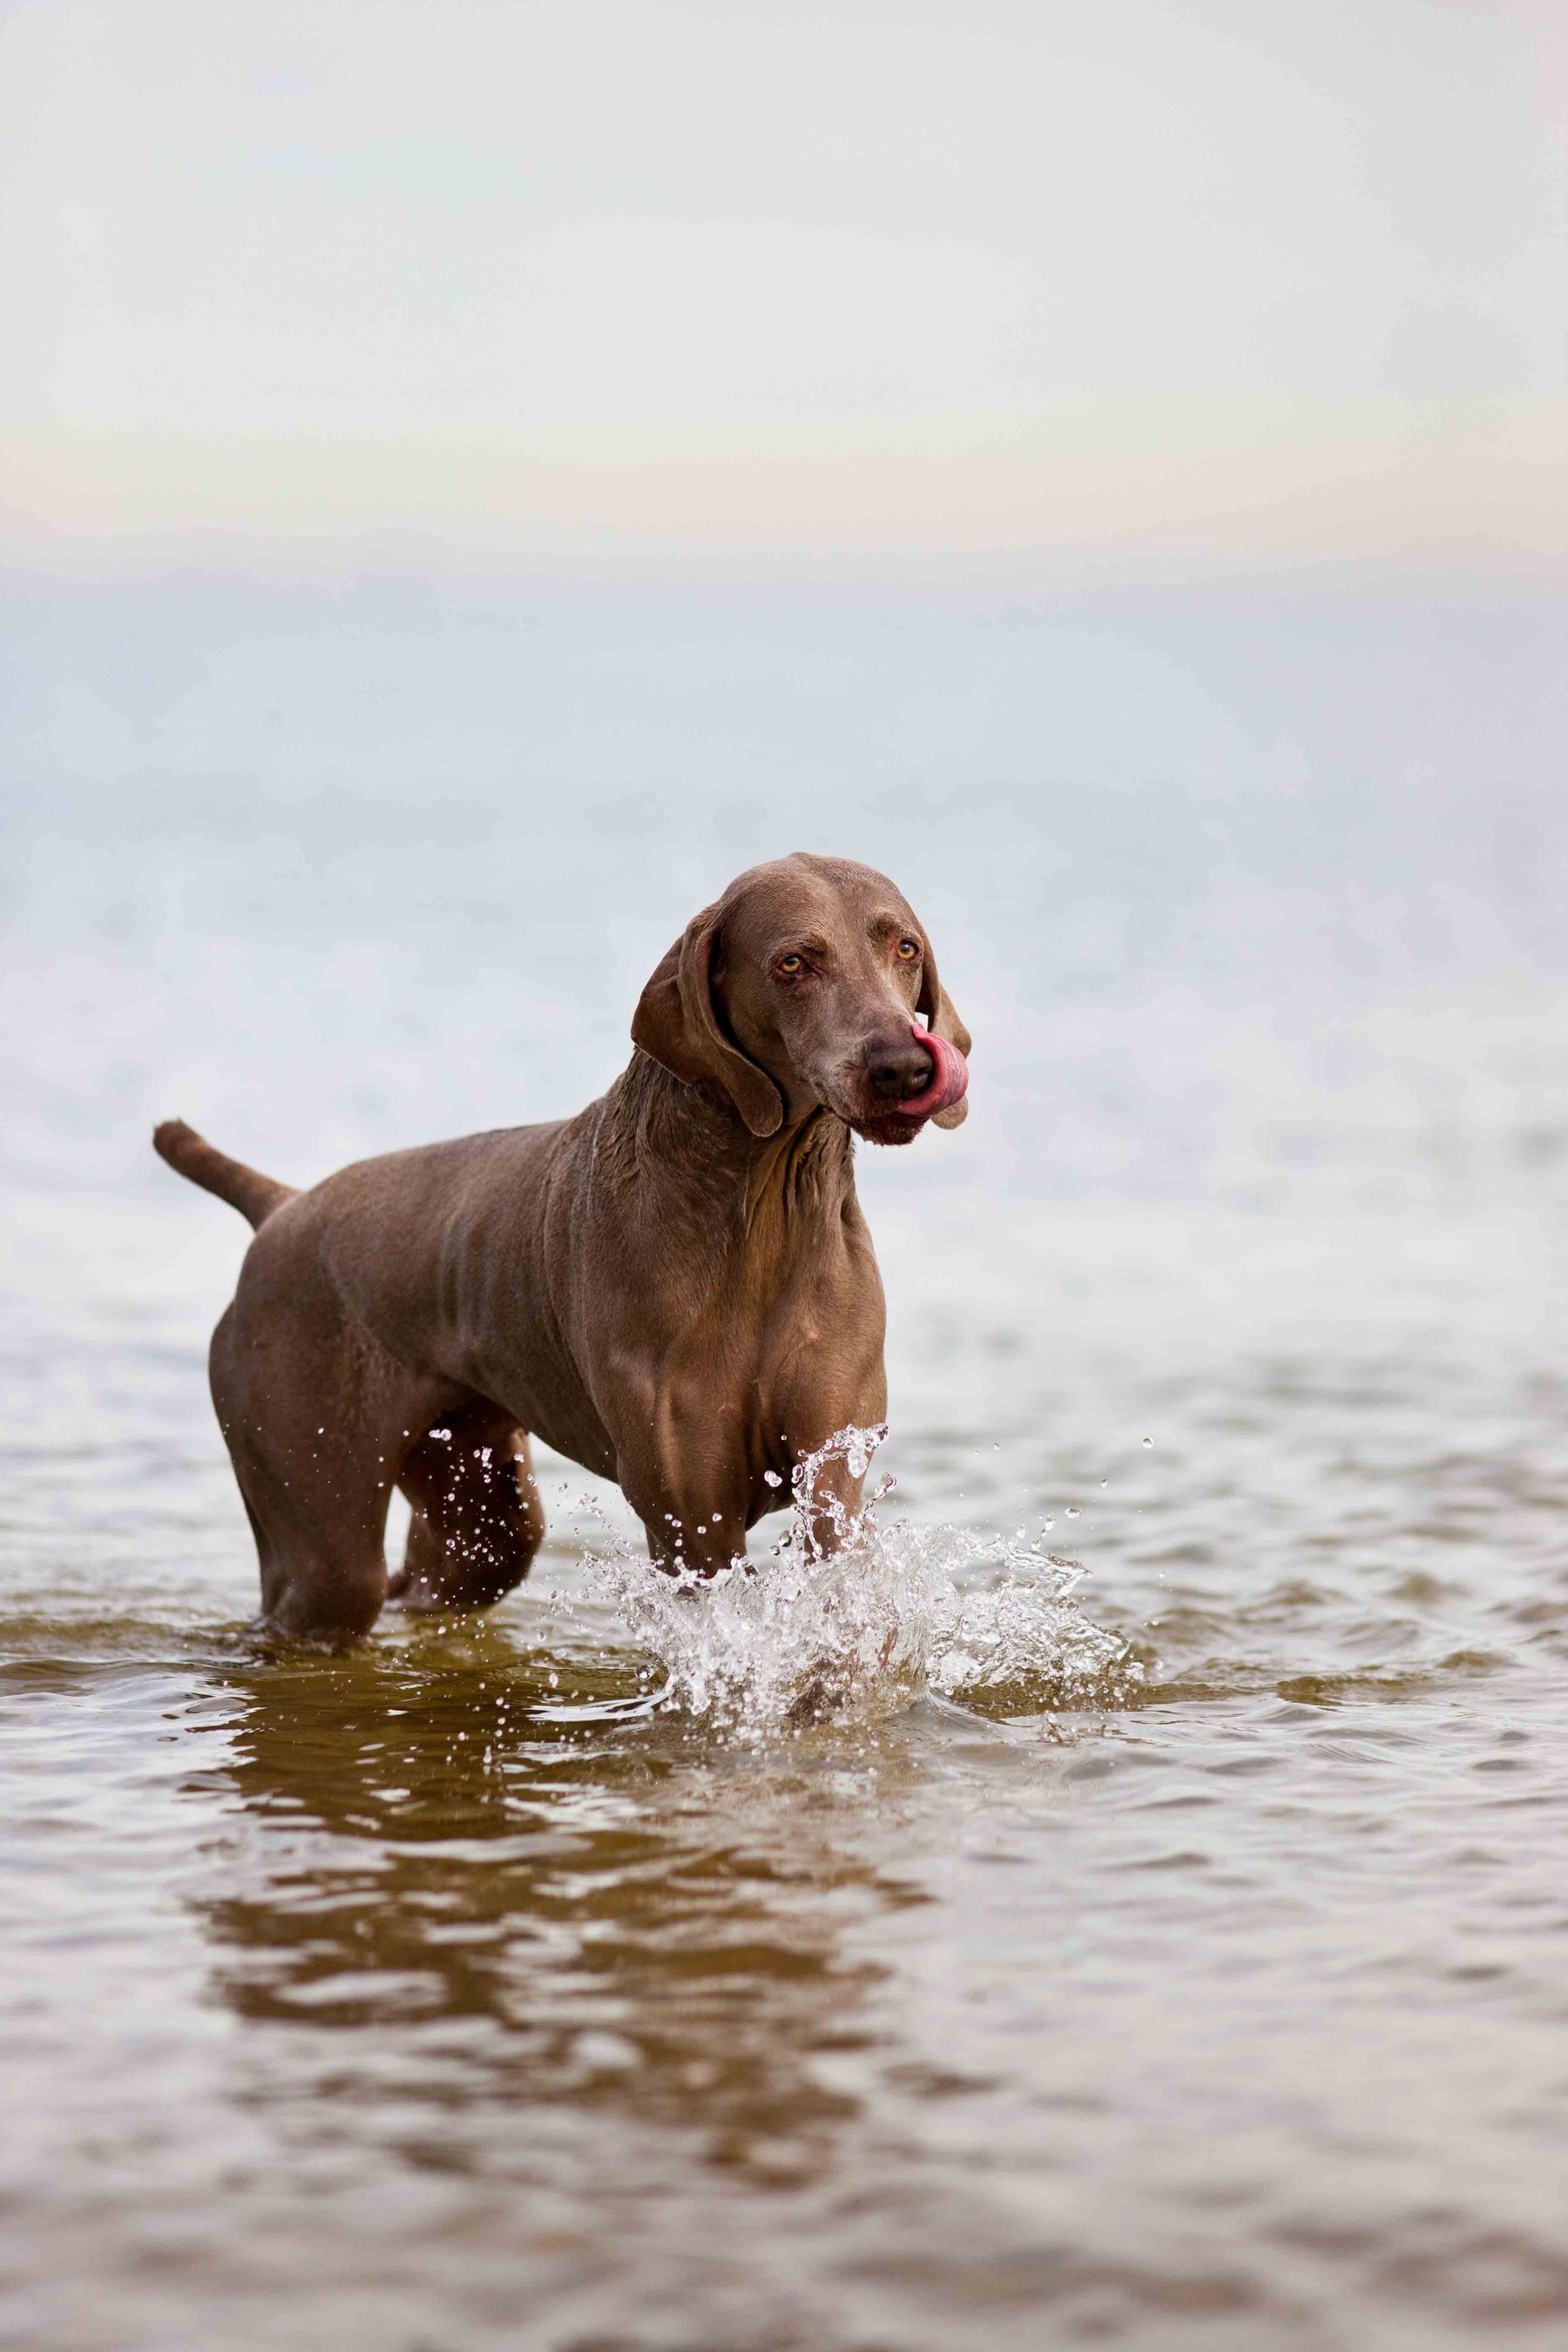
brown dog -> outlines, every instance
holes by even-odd
[[[711,1572],[742,1551],[746,1528],[789,1499],[793,1466],[845,1424],[875,1425],[885,1412],[883,1292],[853,1182],[851,1131],[889,1145],[963,1119],[968,1036],[943,991],[924,932],[899,891],[874,870],[840,860],[797,855],[746,872],[691,923],[647,982],[633,1020],[633,1060],[605,1095],[572,1120],[485,1134],[356,1163],[301,1194],[222,1155],[179,1120],[159,1126],[153,1143],[173,1168],[239,1208],[258,1230],[210,1351],[213,1396],[259,1551],[264,1620],[287,1633],[342,1641],[366,1633],[390,1593],[406,1608],[449,1611],[490,1605],[523,1578],[543,1531],[526,1433],[624,1488],[659,1564]],[[414,1507],[405,1563],[389,1587],[383,1543],[393,1484]],[[860,1484],[842,1464],[826,1474],[831,1496],[855,1507]]]

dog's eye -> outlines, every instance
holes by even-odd
[[[781,973],[792,976],[804,969],[804,960],[800,955],[792,953],[780,959],[776,968]]]
[[[921,952],[918,943],[910,938],[900,940],[897,949],[897,954],[899,959],[907,962],[915,960]]]

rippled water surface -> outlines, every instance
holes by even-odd
[[[424,580],[346,585],[169,577],[115,589],[53,583],[18,601],[26,677],[0,734],[0,981],[16,1050],[0,1057],[0,2341],[33,2352],[1016,2352],[1108,2343],[1160,2352],[1385,2352],[1568,2343],[1568,840],[1549,710],[1561,623],[1522,592],[1079,593]],[[369,1152],[580,1106],[624,1063],[636,992],[689,916],[751,860],[803,846],[868,859],[909,892],[975,1041],[971,1120],[863,1171],[890,1301],[889,1493],[848,1561],[824,1573],[754,1535],[759,1578],[680,1605],[630,1557],[619,1497],[546,1457],[552,1533],[527,1587],[482,1622],[384,1626],[353,1656],[289,1652],[255,1634],[256,1562],[205,1391],[205,1342],[238,1268],[243,1225],[152,1160],[152,1120],[176,1114],[292,1182]]]
[[[7,2342],[112,2352],[196,2346],[577,2352],[900,2352],[1081,2342],[1240,2347],[1561,2343],[1568,2298],[1568,1511],[1561,1228],[1542,1210],[1448,1221],[1040,1209],[879,1221],[893,1313],[893,1492],[878,1508],[875,1605],[905,1648],[818,1710],[717,1706],[689,1671],[702,1640],[616,1606],[616,1499],[547,1458],[554,1530],[530,1585],[486,1622],[386,1629],[345,1658],[275,1650],[247,1628],[255,1569],[204,1394],[201,1343],[243,1238],[226,1212],[151,1195],[62,1217],[42,1198],[18,1203],[26,1280],[5,1334],[3,1959]],[[789,1611],[751,1638],[784,1675],[811,1663]],[[921,1607],[966,1611],[967,1636],[924,1658]]]

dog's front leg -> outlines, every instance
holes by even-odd
[[[687,1323],[672,1330],[670,1308],[637,1297],[625,1315],[584,1358],[584,1384],[594,1395],[614,1457],[616,1480],[645,1530],[656,1566],[668,1573],[711,1579],[745,1555],[751,1483],[747,1444],[748,1367],[725,1342],[724,1335]]]
[[[654,1496],[650,1507],[635,1505],[647,1534],[650,1556],[656,1566],[668,1574],[709,1579],[746,1560],[746,1515],[742,1507],[726,1508],[697,1494],[672,1488]]]
[[[650,1434],[659,1442],[631,1445],[621,1454],[617,1475],[624,1493],[646,1528],[651,1558],[665,1572],[710,1578],[745,1558],[749,1486],[742,1445],[724,1443],[725,1424],[707,1415],[665,1416]]]

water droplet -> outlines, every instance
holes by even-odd
[[[630,1540],[612,1538],[607,1551],[587,1553],[587,1570],[656,1665],[639,1665],[637,1681],[651,1703],[703,1718],[752,1744],[846,1712],[868,1720],[905,1708],[925,1687],[957,1696],[971,1688],[1033,1686],[1042,1709],[1109,1697],[1142,1676],[1122,1641],[1083,1618],[1068,1596],[1084,1570],[1047,1553],[1042,1537],[985,1535],[961,1528],[879,1527],[870,1502],[858,1511],[822,1487],[824,1468],[868,1465],[887,1433],[846,1428],[795,1468],[794,1510],[784,1533],[749,1573],[742,1560],[706,1582],[675,1559],[670,1575],[655,1576]]]

